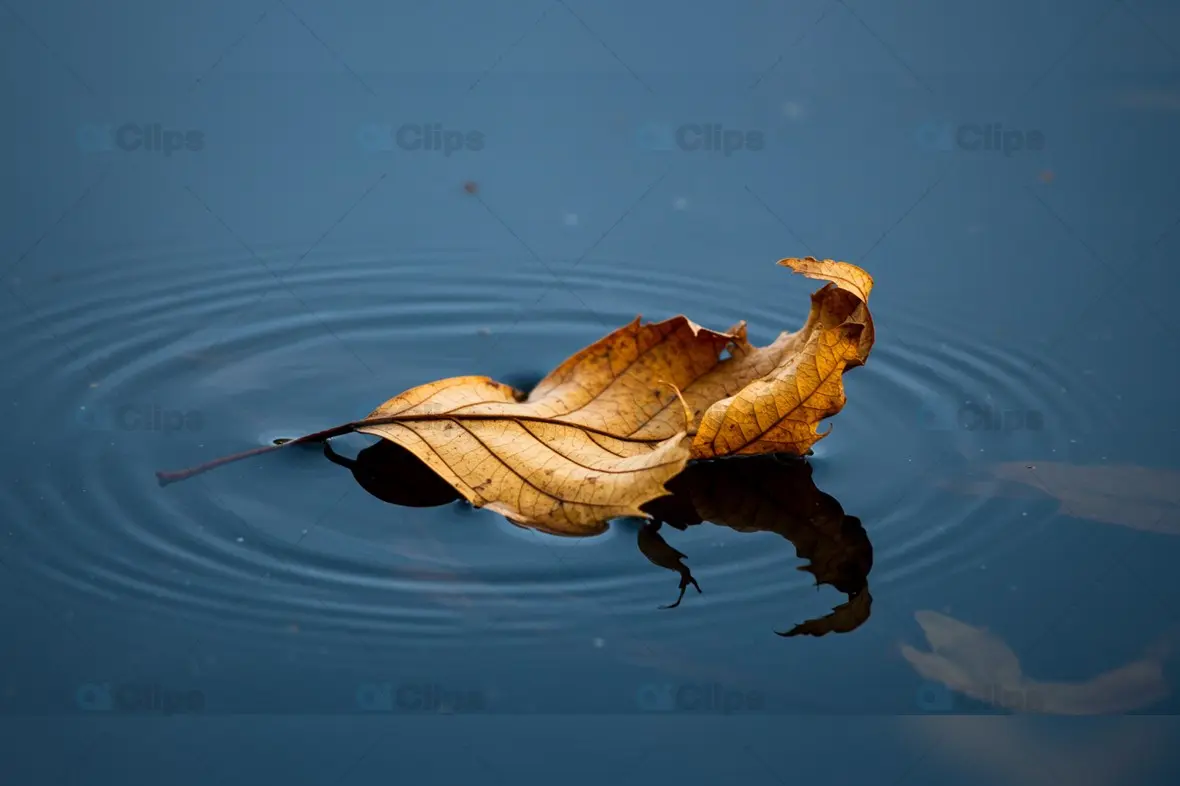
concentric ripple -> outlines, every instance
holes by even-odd
[[[731,275],[706,281],[638,260],[540,262],[527,257],[495,258],[470,249],[436,249],[392,254],[370,249],[320,249],[304,262],[290,248],[245,253],[194,251],[100,257],[65,281],[25,276],[14,290],[25,308],[9,318],[13,330],[4,361],[28,384],[13,392],[11,444],[27,457],[1,502],[13,515],[0,557],[37,596],[124,613],[131,609],[168,619],[374,641],[420,639],[460,646],[477,634],[483,646],[521,644],[538,635],[577,631],[591,616],[607,627],[673,629],[735,619],[769,632],[821,614],[844,599],[832,592],[817,606],[792,544],[773,532],[742,532],[708,524],[660,533],[683,554],[705,594],[690,593],[678,611],[656,611],[676,596],[678,575],[649,562],[638,549],[639,522],[620,522],[598,539],[569,540],[518,529],[495,515],[456,504],[419,508],[393,507],[365,493],[347,473],[313,449],[293,448],[160,489],[153,475],[360,417],[390,396],[431,379],[478,372],[521,385],[638,313],[655,320],[681,313],[718,330],[745,318],[756,344],[802,324],[814,282],[791,276],[771,263],[744,281]],[[1051,455],[1094,418],[1097,407],[1077,395],[1066,372],[1021,350],[987,346],[904,315],[877,312],[878,343],[867,365],[847,375],[849,402],[811,458],[816,485],[862,522],[876,554],[869,587],[932,580],[1002,554],[1045,517],[987,497],[954,493],[950,477],[986,461]],[[352,456],[366,441],[338,439],[338,452]]]

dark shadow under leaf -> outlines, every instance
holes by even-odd
[[[846,515],[836,499],[818,489],[812,479],[811,465],[801,459],[782,459],[773,455],[693,463],[666,485],[673,495],[648,502],[643,508],[657,521],[681,530],[707,522],[741,532],[775,532],[794,545],[797,557],[809,561],[799,569],[813,574],[817,586],[828,584],[850,599],[822,618],[801,623],[780,636],[821,636],[831,632],[850,632],[866,621],[872,608],[867,579],[873,563],[872,546],[859,518]],[[664,551],[639,546],[652,563],[678,572],[689,570],[678,562],[670,563]],[[648,552],[662,555],[665,559],[653,559]],[[684,556],[665,544],[666,550]]]
[[[694,463],[666,484],[671,495],[647,502],[642,509],[653,517],[638,532],[638,549],[652,564],[679,574],[679,598],[661,609],[679,607],[689,586],[702,590],[684,562],[687,556],[667,543],[661,531],[663,525],[679,530],[708,523],[741,532],[774,532],[792,544],[798,558],[808,561],[797,569],[813,574],[816,586],[829,585],[849,598],[827,615],[797,625],[779,635],[786,637],[850,632],[868,620],[872,603],[867,580],[873,561],[872,546],[859,519],[845,514],[837,500],[814,486],[811,467],[805,460],[759,456]],[[411,507],[433,507],[461,501],[461,496],[409,450],[383,439],[361,450],[354,460],[336,453],[325,440],[323,451],[330,461],[349,470],[358,484],[371,495],[387,503]]]

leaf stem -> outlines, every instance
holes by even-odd
[[[534,416],[515,416],[499,414],[478,414],[427,413],[419,415],[383,415],[352,422],[296,438],[277,445],[265,446],[226,456],[187,469],[175,471],[156,471],[156,477],[161,486],[184,480],[224,465],[274,451],[290,445],[314,442],[322,442],[328,439],[350,433],[367,426],[413,422],[424,422],[455,419],[484,420],[510,419],[519,421],[554,422],[550,419]],[[635,439],[612,434],[604,430],[575,424],[565,424],[571,427],[620,440],[652,444],[664,441],[656,438]],[[685,404],[687,418],[689,412]]]
[[[175,471],[157,471],[156,475],[159,485],[164,486],[187,479],[224,465],[281,449],[290,445],[318,442],[353,432],[357,423],[350,423],[306,435],[278,444],[256,448],[216,459],[187,469]]]

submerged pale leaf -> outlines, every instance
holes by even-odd
[[[1026,461],[997,463],[983,466],[984,476],[953,477],[943,482],[946,487],[961,493],[1034,499],[1050,498],[1057,500],[1059,513],[1064,516],[1117,525],[1144,531],[1175,535],[1180,533],[1180,471],[1132,465],[1077,465],[1064,462]]]
[[[916,612],[915,617],[929,643],[930,651],[922,651],[908,645],[901,645],[901,654],[921,676],[974,699],[1017,712],[1069,715],[1120,714],[1145,708],[1167,696],[1171,692],[1161,664],[1171,649],[1166,639],[1138,660],[1081,682],[1053,682],[1034,680],[1023,673],[1019,659],[1006,642],[987,630],[971,626],[938,612],[924,610]]]

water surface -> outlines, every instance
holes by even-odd
[[[840,763],[846,780],[1037,782],[1036,768],[1106,782],[1169,782],[1168,718],[1063,720],[1058,715],[1173,714],[1180,550],[1171,307],[1180,202],[1172,167],[1179,35],[1162,5],[1081,3],[988,19],[823,3],[709,14],[535,3],[486,18],[459,2],[397,18],[372,8],[211,7],[199,18],[156,4],[89,18],[64,4],[14,4],[4,18],[10,115],[1,288],[6,446],[0,589],[7,634],[0,690],[13,783],[343,781],[549,778],[578,762],[567,778],[781,782]],[[744,318],[756,345],[802,325],[816,284],[774,265],[782,257],[811,255],[857,262],[873,274],[877,343],[867,364],[847,374],[848,403],[805,464],[768,459],[731,473],[695,470],[673,500],[712,508],[716,522],[671,505],[659,529],[627,519],[593,539],[544,536],[451,500],[401,456],[357,435],[333,441],[336,452],[387,466],[385,497],[416,492],[418,506],[392,505],[314,447],[286,449],[161,489],[153,475],[356,419],[405,388],[453,375],[485,374],[525,389],[568,356],[631,319],[683,315],[719,331]],[[1044,136],[1043,148],[988,152],[960,146],[959,127],[989,124]],[[122,150],[117,135],[125,124],[200,133],[198,150]],[[395,131],[406,123],[464,132],[463,150],[402,149]],[[674,133],[684,125],[742,131],[738,151],[682,150]],[[682,565],[696,581],[675,609]]]

